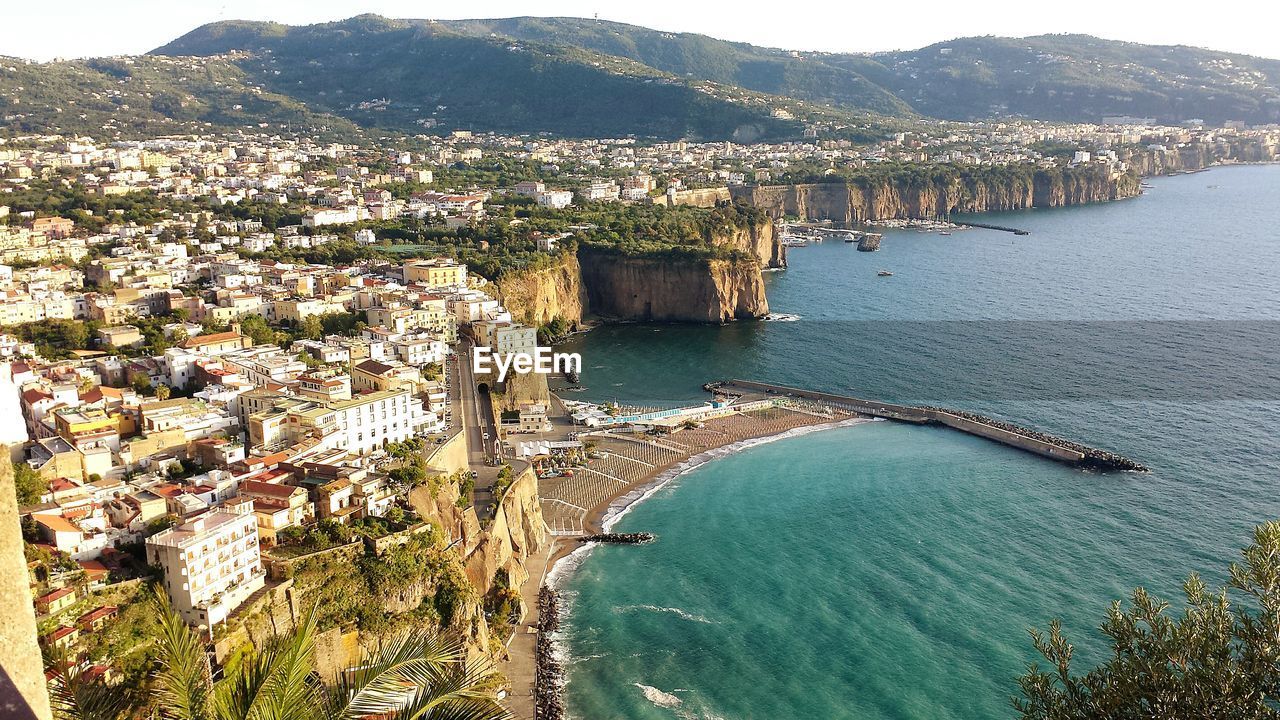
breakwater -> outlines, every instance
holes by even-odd
[[[536,720],[560,720],[566,716],[563,699],[564,671],[561,663],[555,656],[554,642],[551,636],[559,627],[559,595],[555,590],[544,586],[539,590],[537,627],[538,635],[535,650],[535,702],[534,711]]]
[[[604,533],[585,535],[578,538],[579,541],[584,543],[591,542],[619,544],[647,544],[652,542],[657,538],[653,533],[643,532],[636,533]]]
[[[1007,232],[1010,232],[1016,235],[1029,235],[1031,231],[1011,227],[992,224],[968,221],[961,221],[951,220],[952,223],[959,226],[981,228]]]
[[[1088,469],[1103,471],[1148,471],[1146,466],[1111,451],[1095,448],[1039,431],[967,411],[931,406],[900,405],[752,381],[734,379],[726,381],[709,383],[705,387],[714,392],[799,398],[862,415],[915,424],[930,424],[941,425],[1061,462]]]

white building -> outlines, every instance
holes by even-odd
[[[345,207],[325,210],[314,210],[309,212],[303,218],[302,223],[304,227],[312,228],[326,225],[354,223],[362,219],[358,206],[350,205]]]
[[[250,415],[248,419],[250,442],[253,447],[274,446],[279,443],[296,443],[308,437],[322,439],[324,447],[346,451],[354,455],[363,455],[392,443],[405,441],[419,432],[435,432],[441,423],[435,414],[425,411],[422,401],[412,396],[410,387],[359,394],[348,400],[329,402],[282,397],[270,407]]]
[[[559,209],[565,208],[571,204],[573,200],[573,193],[570,191],[547,191],[536,194],[537,203],[541,206]]]
[[[247,498],[238,498],[227,502],[223,507],[201,515],[153,536],[146,541],[148,563],[163,568],[165,589],[174,607],[189,624],[210,628],[224,620],[247,598],[263,586],[265,573],[259,553],[257,521],[253,513],[253,501]]]

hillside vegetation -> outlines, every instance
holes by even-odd
[[[204,25],[145,56],[42,63],[0,58],[0,128],[13,132],[85,133],[113,137],[252,127],[353,139],[363,132],[423,133],[466,130],[590,137],[762,141],[798,138],[806,125],[818,124],[834,136],[868,141],[927,117],[962,120],[1011,117],[1090,122],[1121,115],[1151,118],[1170,125],[1198,118],[1213,124],[1236,120],[1252,123],[1280,122],[1280,61],[1180,46],[1150,46],[1079,35],[962,38],[916,50],[873,54],[788,51],[603,21],[568,18],[523,18],[437,22],[362,15],[344,21],[304,26],[230,20]]]

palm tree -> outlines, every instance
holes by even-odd
[[[380,720],[504,720],[510,717],[485,687],[494,675],[488,665],[467,662],[461,642],[424,629],[406,629],[382,639],[365,657],[363,663],[347,670],[333,686],[325,685],[313,671],[317,615],[313,606],[291,634],[278,636],[245,659],[222,679],[215,682],[205,644],[173,609],[163,591],[156,590],[153,601],[161,624],[153,694],[162,717],[168,720],[354,720],[374,717]],[[113,715],[88,702],[97,697],[84,688],[61,705],[60,717],[70,720],[120,720],[124,712]]]
[[[57,718],[72,720],[124,720],[130,716],[135,705],[131,694],[103,683],[85,678],[77,665],[59,652],[53,656],[48,664],[52,674],[49,680],[49,691],[52,710]]]

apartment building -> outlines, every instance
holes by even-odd
[[[253,515],[253,501],[247,498],[236,498],[216,509],[153,536],[146,541],[148,563],[163,568],[163,586],[174,607],[189,624],[210,628],[225,620],[235,609],[264,584],[265,573],[260,560],[257,519]]]
[[[264,409],[248,416],[250,442],[253,447],[273,447],[296,443],[306,438],[322,439],[325,447],[346,451],[355,455],[363,455],[394,442],[400,442],[412,437],[418,430],[439,425],[437,418],[423,409],[422,402],[412,396],[411,388],[403,387],[356,395],[348,401],[323,402],[293,397],[280,397]]]
[[[403,266],[404,279],[407,284],[417,283],[431,287],[466,287],[467,270],[466,266],[450,259],[442,258],[407,261]]]

